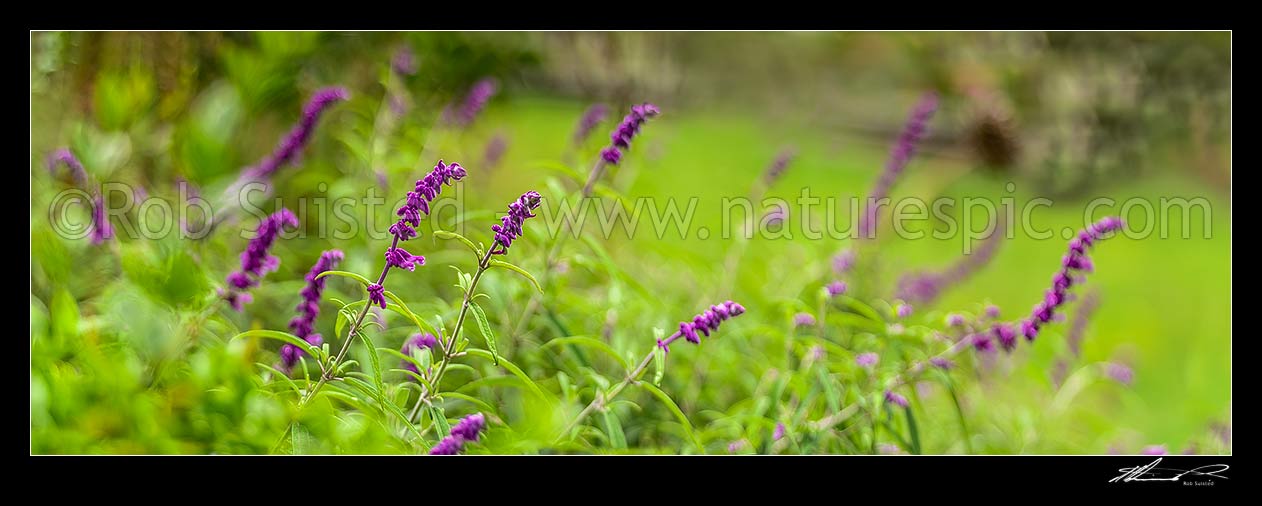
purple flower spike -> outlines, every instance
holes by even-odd
[[[1055,320],[1057,310],[1071,298],[1068,289],[1078,283],[1075,279],[1092,270],[1093,266],[1086,252],[1094,244],[1108,237],[1109,233],[1122,229],[1123,221],[1115,217],[1105,217],[1083,230],[1070,244],[1069,251],[1062,259],[1061,268],[1052,278],[1052,288],[1045,292],[1043,300],[1035,306],[1022,329],[1027,338],[1032,340],[1041,326]]]
[[[328,87],[316,91],[310,100],[304,107],[300,120],[282,140],[275,150],[256,165],[246,170],[243,176],[248,180],[262,180],[270,177],[281,167],[293,161],[304,146],[308,143],[320,116],[329,107],[336,102],[345,100],[349,98],[349,93],[345,88],[337,87]]]
[[[816,324],[816,320],[811,314],[807,313],[797,313],[794,317],[794,322],[795,326],[811,326]]]
[[[463,127],[467,126],[473,122],[491,98],[498,90],[498,82],[493,78],[485,78],[480,80],[473,85],[460,106],[454,110],[449,107],[445,113],[446,120],[450,123]]]
[[[836,297],[845,293],[847,289],[847,284],[843,281],[835,281],[826,286],[827,293],[831,297]]]
[[[679,331],[669,337],[663,341],[659,341],[658,345],[665,350],[669,350],[669,345],[680,337],[684,337],[687,341],[697,344],[701,343],[698,333],[709,338],[711,332],[716,332],[722,322],[745,313],[745,308],[739,304],[730,300],[720,304],[711,306],[708,310],[696,316],[690,321],[680,322]]]
[[[919,272],[905,275],[899,280],[896,297],[914,304],[930,304],[945,290],[964,281],[987,265],[994,256],[1005,237],[1006,220],[1000,219],[991,235],[987,237],[978,249],[963,257],[947,268],[936,272]]]
[[[612,165],[617,165],[621,158],[621,150],[629,148],[631,142],[638,133],[643,124],[650,118],[659,114],[660,110],[652,104],[646,103],[631,107],[631,111],[613,131],[610,136],[612,144],[602,152],[602,159]]]
[[[597,103],[590,106],[583,114],[574,132],[573,139],[575,144],[581,144],[600,123],[604,121],[610,111],[607,105]]]
[[[937,368],[945,370],[950,370],[955,366],[954,362],[949,359],[942,357],[933,357],[929,359],[930,364]]]
[[[526,219],[537,216],[530,211],[538,208],[542,201],[541,195],[537,192],[532,190],[525,193],[516,201],[510,204],[508,214],[501,219],[501,224],[493,225],[492,230],[495,234],[496,246],[492,247],[491,254],[506,255],[513,241],[523,233],[522,227]]]
[[[886,402],[892,404],[905,408],[909,406],[908,400],[903,396],[892,391],[885,391],[885,398]]]
[[[502,134],[496,134],[486,145],[483,158],[483,165],[486,170],[490,170],[497,166],[507,149],[508,145],[508,141],[506,136]]]
[[[783,438],[786,432],[786,427],[782,422],[777,424],[773,433],[773,440],[777,441]]]
[[[256,237],[248,244],[247,248],[241,255],[241,268],[227,277],[229,291],[220,294],[239,312],[240,306],[251,299],[241,297],[233,292],[242,292],[250,287],[257,286],[262,277],[267,273],[276,270],[279,265],[279,259],[267,252],[285,227],[294,228],[299,225],[297,218],[287,209],[282,208],[263,220],[258,229]]]
[[[322,273],[334,269],[345,255],[339,250],[329,250],[324,252],[304,278],[307,284],[301,291],[302,300],[296,308],[299,314],[289,322],[289,327],[296,336],[305,340],[313,346],[319,346],[322,342],[322,337],[318,334],[313,333],[314,324],[319,312],[319,301],[325,286],[325,278],[316,278]],[[297,363],[299,358],[306,353],[293,344],[285,343],[281,349],[281,371],[289,372]]]
[[[459,453],[467,442],[477,442],[480,434],[486,427],[485,417],[480,413],[476,413],[463,419],[451,428],[450,434],[437,445],[431,449],[430,455],[455,455]]]
[[[790,148],[784,148],[767,169],[764,175],[764,184],[768,187],[772,186],[778,179],[782,177],[789,164],[795,156],[795,151]]]
[[[876,366],[879,361],[879,355],[872,352],[868,352],[857,355],[855,361],[858,366],[871,369]]]
[[[890,153],[886,164],[865,205],[858,229],[860,237],[869,237],[875,228],[879,207],[874,204],[887,197],[892,186],[910,160],[915,151],[917,145],[926,133],[928,121],[937,109],[938,99],[935,93],[927,93],[916,105]]]

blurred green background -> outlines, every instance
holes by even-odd
[[[699,198],[693,229],[721,230],[721,199],[745,195],[782,148],[793,147],[797,155],[769,195],[793,199],[803,187],[820,197],[863,197],[870,189],[909,110],[922,92],[938,92],[943,103],[918,154],[894,188],[894,196],[1014,198],[1017,205],[1042,196],[1056,203],[1036,213],[1038,226],[1059,232],[1047,241],[1016,234],[983,270],[916,313],[912,321],[939,323],[946,312],[994,303],[1014,319],[1038,301],[1065,250],[1062,227],[1082,228],[1085,203],[1099,197],[1146,200],[1160,210],[1160,198],[1205,198],[1213,215],[1207,229],[1198,210],[1185,237],[1114,238],[1096,247],[1089,287],[1101,296],[1074,369],[1105,361],[1127,363],[1135,372],[1133,385],[1093,382],[1058,408],[1051,373],[1069,324],[1059,324],[996,366],[979,368],[961,400],[974,434],[968,444],[960,442],[949,398],[926,392],[919,409],[928,453],[1133,453],[1148,445],[1164,445],[1172,452],[1230,453],[1231,367],[1230,33],[757,33],[303,33],[33,33],[31,68],[31,413],[33,453],[267,453],[285,429],[286,406],[258,386],[260,342],[225,341],[242,329],[284,329],[304,273],[322,249],[337,247],[348,253],[342,270],[375,273],[386,240],[316,238],[319,222],[304,222],[308,238],[280,242],[281,270],[270,275],[246,313],[214,315],[189,352],[178,331],[198,316],[247,241],[224,229],[205,241],[122,239],[103,248],[59,237],[48,226],[50,204],[68,179],[48,172],[44,158],[57,147],[71,147],[94,179],[143,187],[149,195],[175,198],[183,181],[211,197],[275,146],[314,89],[342,84],[353,98],[327,112],[299,162],[277,174],[277,197],[360,196],[371,186],[392,203],[440,157],[471,168],[460,194],[472,216],[466,235],[487,241],[492,216],[527,188],[554,196],[557,161],[582,174],[628,105],[650,100],[664,111],[645,126],[610,183],[626,197]],[[734,271],[723,263],[732,241],[652,234],[644,224],[634,238],[617,235],[567,256],[575,275],[548,294],[568,334],[599,335],[619,353],[636,360],[652,345],[652,327],[669,328],[715,302],[732,297],[752,310],[702,347],[672,350],[665,384],[713,453],[742,436],[723,418],[761,392],[794,311],[809,310],[813,293],[830,275],[829,258],[847,244],[831,240],[754,239]],[[531,291],[506,275],[486,280],[505,354],[568,405],[582,406],[566,384],[592,382],[543,346],[556,332],[535,320],[517,321]],[[305,420],[309,438],[289,443],[295,453],[390,453],[407,450],[367,417],[318,412]],[[944,267],[960,257],[962,240],[900,240],[882,235],[879,259],[861,286],[876,298],[890,296],[897,277],[908,270]],[[430,313],[450,315],[459,298],[445,263],[458,263],[460,251],[425,234],[416,244],[430,263],[391,289]],[[475,384],[475,396],[503,408],[513,430],[489,434],[484,452],[541,452],[527,435],[557,423],[521,396],[509,399]],[[632,451],[683,451],[670,414],[638,405],[619,408]],[[455,132],[436,123],[442,109],[487,75],[498,79],[499,91],[473,125]],[[613,114],[577,149],[570,139],[582,110],[596,101],[610,105]],[[533,223],[510,259],[532,270],[542,269],[543,225]],[[406,48],[414,53],[418,70],[413,76],[391,71],[390,59]],[[509,147],[494,168],[482,163],[487,143],[498,135]],[[378,345],[396,347],[408,336],[405,326],[388,324]],[[330,296],[349,302],[362,296],[355,285],[330,282]],[[1131,229],[1147,226],[1136,209]]]

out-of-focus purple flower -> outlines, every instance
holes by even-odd
[[[283,139],[274,151],[254,166],[246,170],[243,175],[246,180],[262,180],[271,176],[282,166],[296,159],[299,152],[308,142],[321,114],[332,104],[349,98],[349,92],[343,87],[329,87],[317,90],[304,108],[300,120]]]
[[[865,352],[867,353],[862,353],[856,356],[855,362],[858,366],[866,368],[871,368],[877,365],[879,361],[879,354],[872,352]]]
[[[246,249],[241,255],[241,268],[227,276],[229,290],[220,293],[235,309],[240,310],[242,305],[250,300],[232,292],[244,292],[253,286],[257,286],[262,277],[267,273],[277,269],[280,262],[278,258],[269,254],[270,248],[285,227],[293,228],[299,225],[297,217],[287,209],[282,208],[263,220],[258,229],[256,237],[249,243]]]
[[[80,186],[86,185],[88,181],[88,175],[84,167],[68,148],[60,148],[50,154],[47,160],[47,165],[50,172],[55,174],[58,164],[64,164],[70,171],[73,181]]]
[[[575,144],[582,144],[596,127],[605,120],[609,112],[609,108],[605,104],[597,103],[588,107],[582,115],[573,135],[573,140]]]
[[[946,289],[963,281],[988,264],[1003,241],[1006,229],[1006,220],[1000,219],[994,231],[976,251],[961,258],[948,268],[937,272],[920,272],[904,275],[899,281],[896,296],[914,304],[930,304]]]
[[[1092,315],[1098,307],[1099,301],[1099,292],[1094,290],[1087,293],[1078,304],[1077,310],[1075,312],[1074,319],[1066,336],[1066,344],[1071,354],[1074,358],[1078,358],[1081,354],[1081,346],[1086,329]],[[1032,327],[1034,322],[1028,322]]]
[[[629,149],[631,142],[638,133],[643,124],[650,118],[655,116],[661,112],[657,107],[649,103],[632,106],[631,111],[611,134],[611,145],[602,152],[602,159],[609,164],[617,165],[621,158],[621,150]]]
[[[847,284],[843,281],[833,281],[826,286],[827,293],[831,297],[836,297],[845,293],[847,289]]]
[[[781,203],[776,205],[763,216],[763,221],[766,226],[772,226],[782,224],[787,219],[788,209],[786,205]]]
[[[947,315],[945,321],[948,326],[955,327],[959,327],[964,325],[965,319],[963,315],[956,313],[952,313]]]
[[[988,304],[984,310],[985,317],[992,319],[996,319],[1000,317],[1000,308],[997,306],[992,304]]]
[[[429,349],[433,353],[440,351],[438,339],[433,335],[428,333],[418,333],[410,337],[404,344],[400,352],[407,356],[411,356],[414,350]],[[417,366],[411,361],[404,360],[403,365],[404,369],[408,370],[414,373],[420,374],[421,372]]]
[[[854,249],[848,248],[834,256],[832,260],[832,266],[834,273],[839,275],[844,274],[850,270],[853,267],[856,256]]]
[[[1000,323],[994,325],[991,330],[998,342],[1005,351],[1010,352],[1016,347],[1017,341],[1016,333],[1010,325]]]
[[[1144,447],[1141,451],[1141,455],[1168,455],[1169,453],[1167,447],[1163,443],[1158,445],[1151,445]]]
[[[777,156],[766,170],[764,174],[764,185],[768,187],[772,186],[786,171],[789,164],[795,156],[795,151],[791,148],[784,148]]]
[[[1060,270],[1053,276],[1051,289],[1046,292],[1043,301],[1036,305],[1027,320],[1028,324],[1023,324],[1023,332],[1028,340],[1033,340],[1041,326],[1052,321],[1055,313],[1060,306],[1069,299],[1068,289],[1077,283],[1076,279],[1083,273],[1092,271],[1092,263],[1085,253],[1094,243],[1106,238],[1108,234],[1122,228],[1123,224],[1122,219],[1115,217],[1105,217],[1080,232],[1077,237],[1070,241],[1069,252],[1063,257]]]
[[[669,345],[680,337],[684,337],[687,341],[697,344],[701,343],[698,333],[709,338],[711,332],[716,332],[723,321],[740,315],[745,312],[745,308],[739,304],[729,300],[717,305],[713,305],[707,310],[697,315],[690,321],[680,322],[679,331],[664,340],[658,340],[657,345],[665,351],[669,351]]]
[[[794,322],[795,326],[810,326],[815,325],[816,321],[812,314],[807,313],[803,312],[801,313],[797,313],[794,317]]]
[[[114,237],[113,229],[106,212],[106,203],[102,194],[98,193],[93,199],[92,212],[92,226],[90,232],[90,240],[92,244],[98,245]]]
[[[879,206],[875,204],[888,197],[891,188],[915,152],[916,146],[926,133],[928,122],[939,105],[937,95],[933,93],[925,94],[915,107],[891,151],[886,164],[864,207],[858,229],[860,237],[870,237],[875,228],[878,217]]]
[[[782,422],[777,424],[773,433],[773,440],[777,441],[783,438],[786,432],[786,427]]]
[[[1129,367],[1123,364],[1115,362],[1110,362],[1105,367],[1105,374],[1111,379],[1123,385],[1131,385],[1134,378],[1133,370]]]
[[[541,195],[537,192],[532,190],[525,193],[516,201],[510,204],[508,214],[501,218],[501,224],[493,225],[492,230],[495,234],[496,245],[492,247],[491,254],[498,255],[506,254],[513,241],[523,233],[523,225],[526,219],[536,216],[531,211],[539,207],[542,201]]]
[[[822,360],[826,358],[826,349],[822,346],[816,345],[811,347],[809,351],[809,355],[810,359],[814,361],[818,361]]]
[[[489,140],[484,150],[483,162],[484,170],[490,170],[496,167],[501,160],[508,147],[508,141],[506,136],[502,134],[498,134]]]
[[[895,306],[895,311],[898,318],[907,318],[912,314],[913,310],[912,305],[901,303]]]
[[[885,391],[885,398],[886,402],[892,404],[905,408],[909,406],[908,400],[903,396],[892,391]]]
[[[745,445],[745,440],[737,440],[729,443],[728,448],[728,453],[735,453],[741,450]]]
[[[994,349],[993,341],[990,336],[984,333],[978,333],[972,335],[970,338],[975,349],[981,352],[988,352]]]
[[[431,449],[430,455],[455,455],[459,453],[467,442],[477,442],[480,434],[486,427],[485,417],[480,412],[466,417],[452,427],[450,434],[437,445]]]
[[[900,455],[906,453],[898,446],[893,444],[885,443],[881,443],[877,445],[877,450],[879,454],[886,455]]]
[[[471,88],[458,108],[448,108],[444,115],[449,123],[464,127],[472,123],[485,106],[498,90],[498,82],[493,78],[488,77],[477,81]]]
[[[410,76],[417,73],[418,67],[415,55],[410,46],[404,45],[395,51],[391,59],[391,68],[397,74],[406,76]]]
[[[930,364],[940,369],[947,370],[951,369],[955,366],[954,362],[949,359],[942,357],[936,357],[936,356],[929,359]]]
[[[299,314],[289,322],[289,328],[293,331],[294,335],[314,346],[319,346],[322,342],[322,338],[319,333],[314,333],[314,325],[319,312],[319,302],[325,286],[325,278],[317,278],[321,273],[334,269],[345,255],[339,250],[324,251],[305,277],[306,285],[300,292],[302,299],[296,308]],[[287,343],[281,346],[281,370],[287,372],[291,370],[305,353],[302,349],[292,344]]]

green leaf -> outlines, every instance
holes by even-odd
[[[373,373],[372,378],[377,391],[379,392],[384,390],[380,365],[375,346],[373,342],[366,333],[357,334],[363,341],[366,346],[370,364]],[[384,399],[381,400],[384,404]]]
[[[506,359],[500,359],[497,364],[506,369],[521,380],[540,398],[550,402],[550,400],[538,386],[523,371],[510,361]],[[473,348],[466,351],[470,356],[474,356],[488,360],[494,360],[494,356],[489,351]]]
[[[917,455],[921,454],[921,444],[917,424],[911,407],[909,406],[904,409],[907,420],[909,432],[911,440],[911,447],[912,453]]]
[[[545,348],[564,345],[577,345],[584,346],[596,349],[610,356],[616,361],[626,370],[630,370],[630,364],[611,347],[602,341],[586,336],[567,336],[569,337],[554,338],[544,343],[540,348]]]
[[[610,409],[604,409],[603,416],[606,430],[611,446],[616,449],[623,449],[627,448],[626,440],[620,423],[616,415]]]
[[[475,405],[481,410],[490,413],[496,413],[496,410],[490,404],[469,395],[457,392],[444,392],[439,397],[456,399],[465,401]]]
[[[386,298],[395,303],[394,305],[387,303],[387,309],[410,319],[420,330],[436,335],[441,335],[435,328],[423,320],[408,308],[398,296],[387,289],[384,293]]]
[[[276,376],[280,378],[300,397],[302,396],[302,391],[290,378],[281,371],[270,365],[258,362],[254,363],[261,368],[272,371]]]
[[[541,294],[544,293],[543,289],[535,277],[530,273],[524,269],[514,264],[495,259],[491,259],[488,266],[495,267],[502,267],[513,271],[528,279]]]
[[[52,298],[50,305],[51,334],[62,342],[78,335],[78,328],[80,313],[76,301],[69,291],[61,287]]]
[[[486,316],[482,308],[476,303],[471,302],[470,306],[477,322],[479,329],[483,336],[492,355],[495,365],[499,365],[499,358],[496,349],[496,340],[494,334],[491,329]]]
[[[646,389],[667,406],[684,427],[687,435],[691,441],[703,455],[706,451],[696,436],[692,426],[685,414],[680,409],[676,403],[665,393],[656,387],[648,383],[640,382],[639,385]]]
[[[445,415],[445,411],[441,406],[431,405],[429,407],[431,418],[435,425],[437,434],[440,438],[448,436],[450,433],[451,427]]]
[[[349,278],[358,281],[364,285],[368,286],[374,283],[368,279],[358,274],[352,272],[333,270],[325,271],[316,276],[316,280],[329,276],[336,276]]]
[[[654,355],[655,371],[653,384],[660,387],[664,375],[666,354],[664,347],[659,346],[654,346]]]
[[[432,233],[436,238],[443,239],[456,239],[462,243],[475,253],[476,256],[480,257],[483,253],[473,242],[461,235],[453,232],[442,230],[436,230]]]
[[[292,334],[276,331],[259,329],[255,329],[238,334],[229,340],[234,340],[249,337],[259,337],[279,340],[296,346],[315,357],[319,357],[323,362],[326,357],[321,349],[316,348],[302,339]]]

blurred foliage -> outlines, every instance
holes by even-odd
[[[435,443],[446,424],[475,411],[487,414],[491,428],[470,453],[1104,453],[1163,443],[1175,451],[1230,453],[1230,199],[1222,192],[1230,135],[1230,34],[920,33],[98,33],[32,33],[31,86],[31,453],[420,453]],[[344,250],[342,270],[367,276],[379,272],[395,202],[440,158],[467,164],[469,179],[446,191],[466,212],[431,215],[409,246],[428,258],[417,272],[393,271],[386,286],[427,325],[454,326],[463,293],[450,267],[473,273],[478,263],[458,241],[436,239],[433,230],[454,230],[483,243],[506,204],[529,188],[544,193],[546,207],[575,192],[625,106],[648,99],[664,107],[597,190],[603,202],[699,197],[695,227],[722,230],[720,198],[744,194],[783,145],[794,144],[799,156],[770,196],[792,198],[805,186],[819,196],[858,196],[871,185],[912,97],[929,88],[945,97],[925,147],[895,191],[925,197],[1107,196],[1120,199],[1205,195],[1216,215],[1209,229],[1193,228],[1190,239],[1113,239],[1099,247],[1091,283],[1104,295],[1066,389],[1052,383],[1049,370],[1065,352],[1062,323],[1011,355],[963,356],[949,375],[933,370],[899,391],[911,399],[910,409],[890,409],[880,399],[884,386],[911,363],[941,350],[946,313],[978,314],[992,301],[1014,318],[1038,298],[1064,249],[1063,242],[1018,237],[978,276],[902,321],[891,315],[891,280],[912,267],[945,264],[959,256],[959,240],[879,241],[880,253],[851,280],[853,298],[824,300],[820,289],[831,277],[828,258],[846,244],[803,239],[796,214],[786,225],[798,238],[759,238],[742,245],[734,268],[725,263],[733,241],[640,233],[567,240],[553,258],[543,219],[533,220],[506,258],[537,277],[545,294],[515,272],[494,268],[477,285],[487,326],[467,322],[468,352],[495,335],[499,363],[474,354],[461,357],[439,384],[442,395],[410,425],[397,416],[421,395],[393,351],[425,326],[396,311],[370,316],[372,346],[351,346],[349,374],[300,411],[297,398],[321,373],[310,355],[289,380],[273,371],[280,343],[249,331],[285,330],[307,271],[323,249]],[[241,314],[218,305],[216,292],[249,240],[255,216],[237,212],[204,239],[133,236],[122,224],[161,223],[162,209],[131,209],[115,218],[120,237],[99,247],[55,233],[49,209],[72,183],[47,171],[44,156],[59,146],[72,148],[94,180],[128,185],[171,203],[177,228],[201,219],[185,198],[216,203],[241,170],[272,151],[314,89],[336,84],[349,88],[352,99],[327,111],[299,160],[278,172],[263,212],[286,206],[300,215],[303,226],[272,249],[281,260]],[[659,387],[655,371],[580,424],[572,438],[555,437],[596,394],[615,385],[679,322],[729,297],[750,309],[697,346],[680,341],[667,356]],[[486,75],[500,79],[500,92],[474,124],[462,130],[439,125],[438,114]],[[365,297],[357,281],[330,276],[317,327],[335,351],[343,341],[337,308]],[[580,111],[596,100],[618,111],[581,146],[570,145]],[[476,167],[488,141],[499,134],[512,138],[499,170]],[[1082,226],[1081,206],[1062,205],[1041,214],[1056,229]],[[384,198],[370,214],[360,202],[342,216],[315,208],[340,198]],[[1100,375],[1102,362],[1126,361],[1137,375],[1129,388]],[[417,74],[392,73],[390,57],[404,47],[416,52]],[[869,372],[853,362],[861,350],[881,353],[880,365]],[[798,311],[819,316],[818,327],[794,327]],[[848,409],[852,416],[826,429],[818,423]],[[1012,176],[1026,177],[1015,192],[1004,188]],[[787,425],[786,438],[772,438],[777,422]]]

